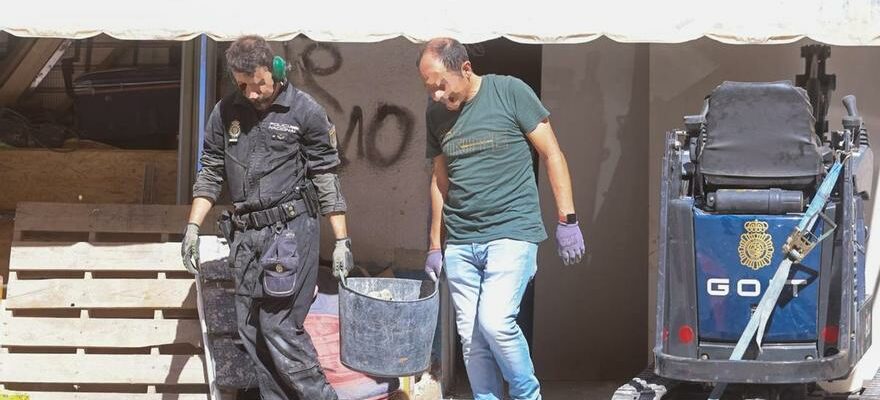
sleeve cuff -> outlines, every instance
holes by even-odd
[[[208,199],[213,203],[216,203],[217,198],[219,197],[219,193],[205,189],[195,189],[194,188],[192,198],[201,197]]]
[[[321,205],[320,210],[320,214],[323,216],[333,213],[343,213],[347,212],[347,206],[344,201],[340,203],[325,205]]]
[[[535,130],[540,123],[544,120],[549,117],[550,113],[549,111],[545,110],[534,120],[534,122],[528,127],[527,128],[525,134],[529,134],[535,131]]]

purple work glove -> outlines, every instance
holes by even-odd
[[[435,283],[438,279],[442,270],[443,256],[441,249],[435,249],[428,251],[424,270]]]
[[[565,265],[572,265],[580,262],[585,252],[585,245],[582,233],[577,222],[571,224],[567,224],[563,222],[559,222],[557,227],[556,236],[558,247],[558,253]]]

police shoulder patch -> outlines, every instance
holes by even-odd
[[[331,124],[328,132],[329,140],[330,145],[335,149],[337,148],[338,142],[337,138],[335,125]]]

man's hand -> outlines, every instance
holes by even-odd
[[[181,252],[183,263],[188,272],[195,275],[199,273],[199,266],[200,262],[199,257],[199,225],[194,223],[188,223],[185,229],[182,244]]]
[[[577,222],[570,224],[559,222],[557,227],[556,236],[558,247],[558,253],[565,265],[572,265],[580,262],[585,252],[585,245],[583,236]]]
[[[351,250],[351,242],[350,238],[344,238],[342,239],[337,239],[334,250],[332,254],[333,262],[332,272],[333,276],[340,280],[346,278],[351,269],[354,267],[353,256]]]
[[[428,251],[424,269],[431,279],[436,282],[439,278],[442,271],[442,267],[443,255],[441,249],[433,249]]]

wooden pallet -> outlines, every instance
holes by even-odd
[[[33,400],[92,399],[207,399],[208,388],[194,280],[181,266],[179,234],[189,211],[189,206],[20,203],[16,212],[6,298],[0,302],[0,390],[27,393]],[[217,234],[215,224],[206,224],[201,233]],[[205,221],[216,220],[216,210]]]
[[[106,203],[135,204],[172,204],[176,201],[177,171],[177,150],[117,150],[81,148],[70,152],[62,152],[43,149],[15,149],[3,150],[0,159],[0,181],[5,185],[0,194],[0,210],[15,210],[18,202]],[[173,226],[179,233],[181,227]]]

